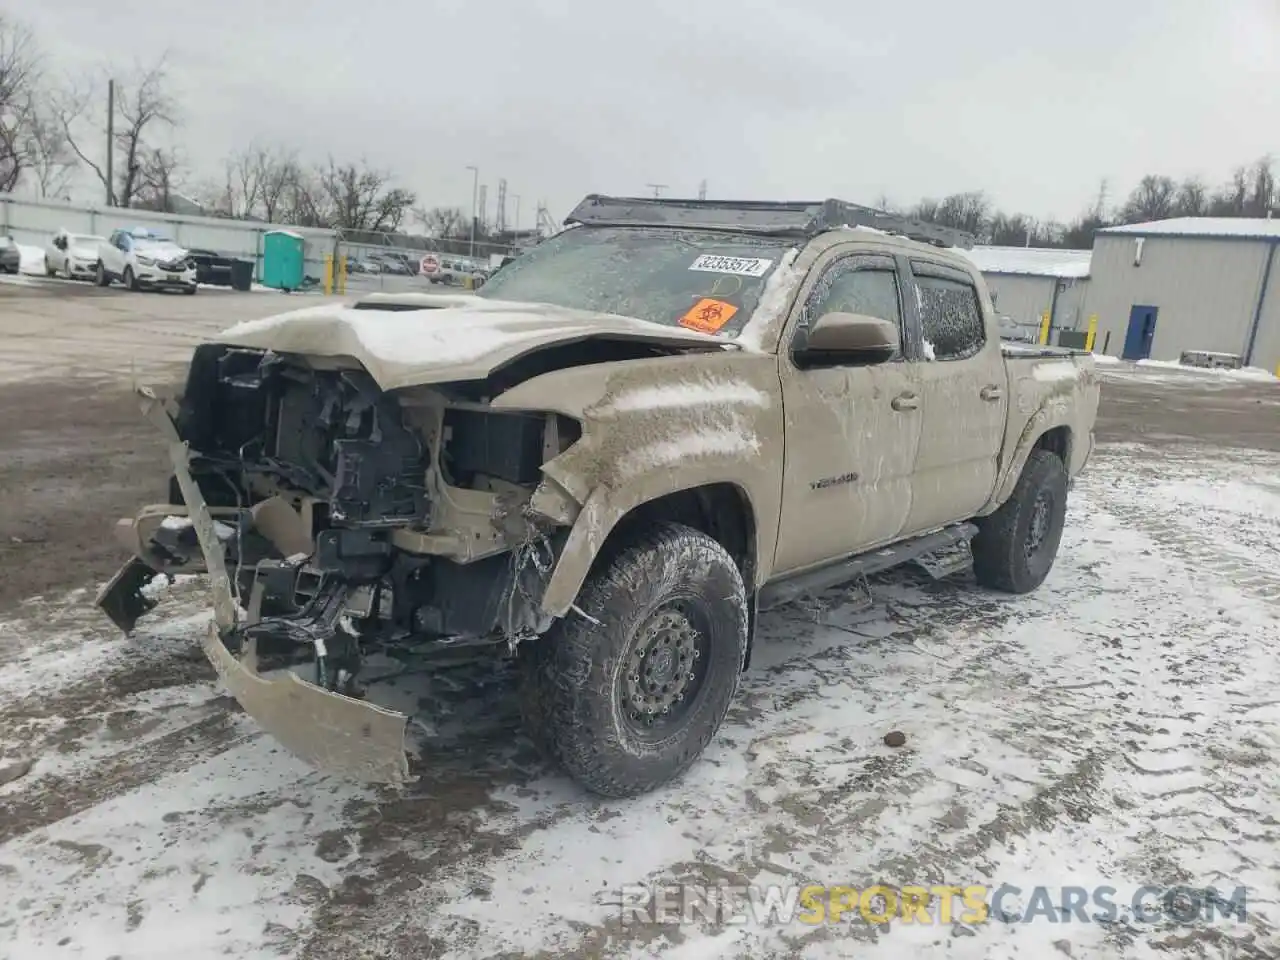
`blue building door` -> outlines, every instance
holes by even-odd
[[[1121,359],[1132,361],[1149,359],[1156,325],[1158,308],[1151,306],[1132,306]]]

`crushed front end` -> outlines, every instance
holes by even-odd
[[[408,664],[484,653],[509,654],[522,638],[542,632],[551,624],[539,602],[574,505],[564,503],[558,523],[530,509],[544,463],[574,442],[578,424],[559,415],[489,410],[483,384],[455,384],[388,394],[355,365],[214,344],[198,347],[177,406],[140,389],[144,412],[165,436],[173,466],[168,503],[149,506],[117,525],[117,534],[134,555],[97,598],[102,609],[127,633],[154,604],[142,589],[156,574],[209,573],[216,619],[203,646],[225,685],[249,714],[293,753],[324,770],[378,783],[410,779],[404,741],[407,716],[367,701],[365,666],[372,653]]]

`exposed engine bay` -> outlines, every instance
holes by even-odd
[[[542,464],[569,447],[581,434],[578,422],[558,414],[497,411],[487,407],[484,384],[447,385],[384,393],[363,369],[334,360],[306,360],[265,351],[210,344],[197,348],[173,424],[189,449],[189,471],[213,517],[236,599],[245,614],[224,642],[233,653],[250,638],[264,667],[315,660],[315,684],[349,696],[361,696],[360,671],[366,653],[376,650],[400,657],[454,656],[462,647],[513,651],[521,638],[545,631],[551,622],[538,606],[563,538],[563,525],[530,509]],[[150,605],[138,588],[150,572],[192,572],[203,560],[191,520],[159,507],[136,520],[129,533],[140,567],[104,608],[126,631]],[[176,476],[170,480],[169,505],[181,508],[185,502]]]

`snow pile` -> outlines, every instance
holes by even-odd
[[[1177,361],[1163,361],[1144,359],[1135,362],[1140,367],[1170,370],[1197,375],[1217,376],[1240,380],[1264,382],[1280,382],[1275,375],[1262,368],[1250,367],[1235,369],[1222,367],[1218,368],[1199,367],[1183,364]]]
[[[1116,364],[1121,362],[1119,358],[1104,354],[1093,353],[1092,356],[1096,364]]]

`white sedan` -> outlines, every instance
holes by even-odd
[[[61,229],[48,243],[44,252],[45,272],[50,277],[61,275],[71,279],[93,279],[96,274],[100,245],[106,242],[104,237],[71,233]]]

